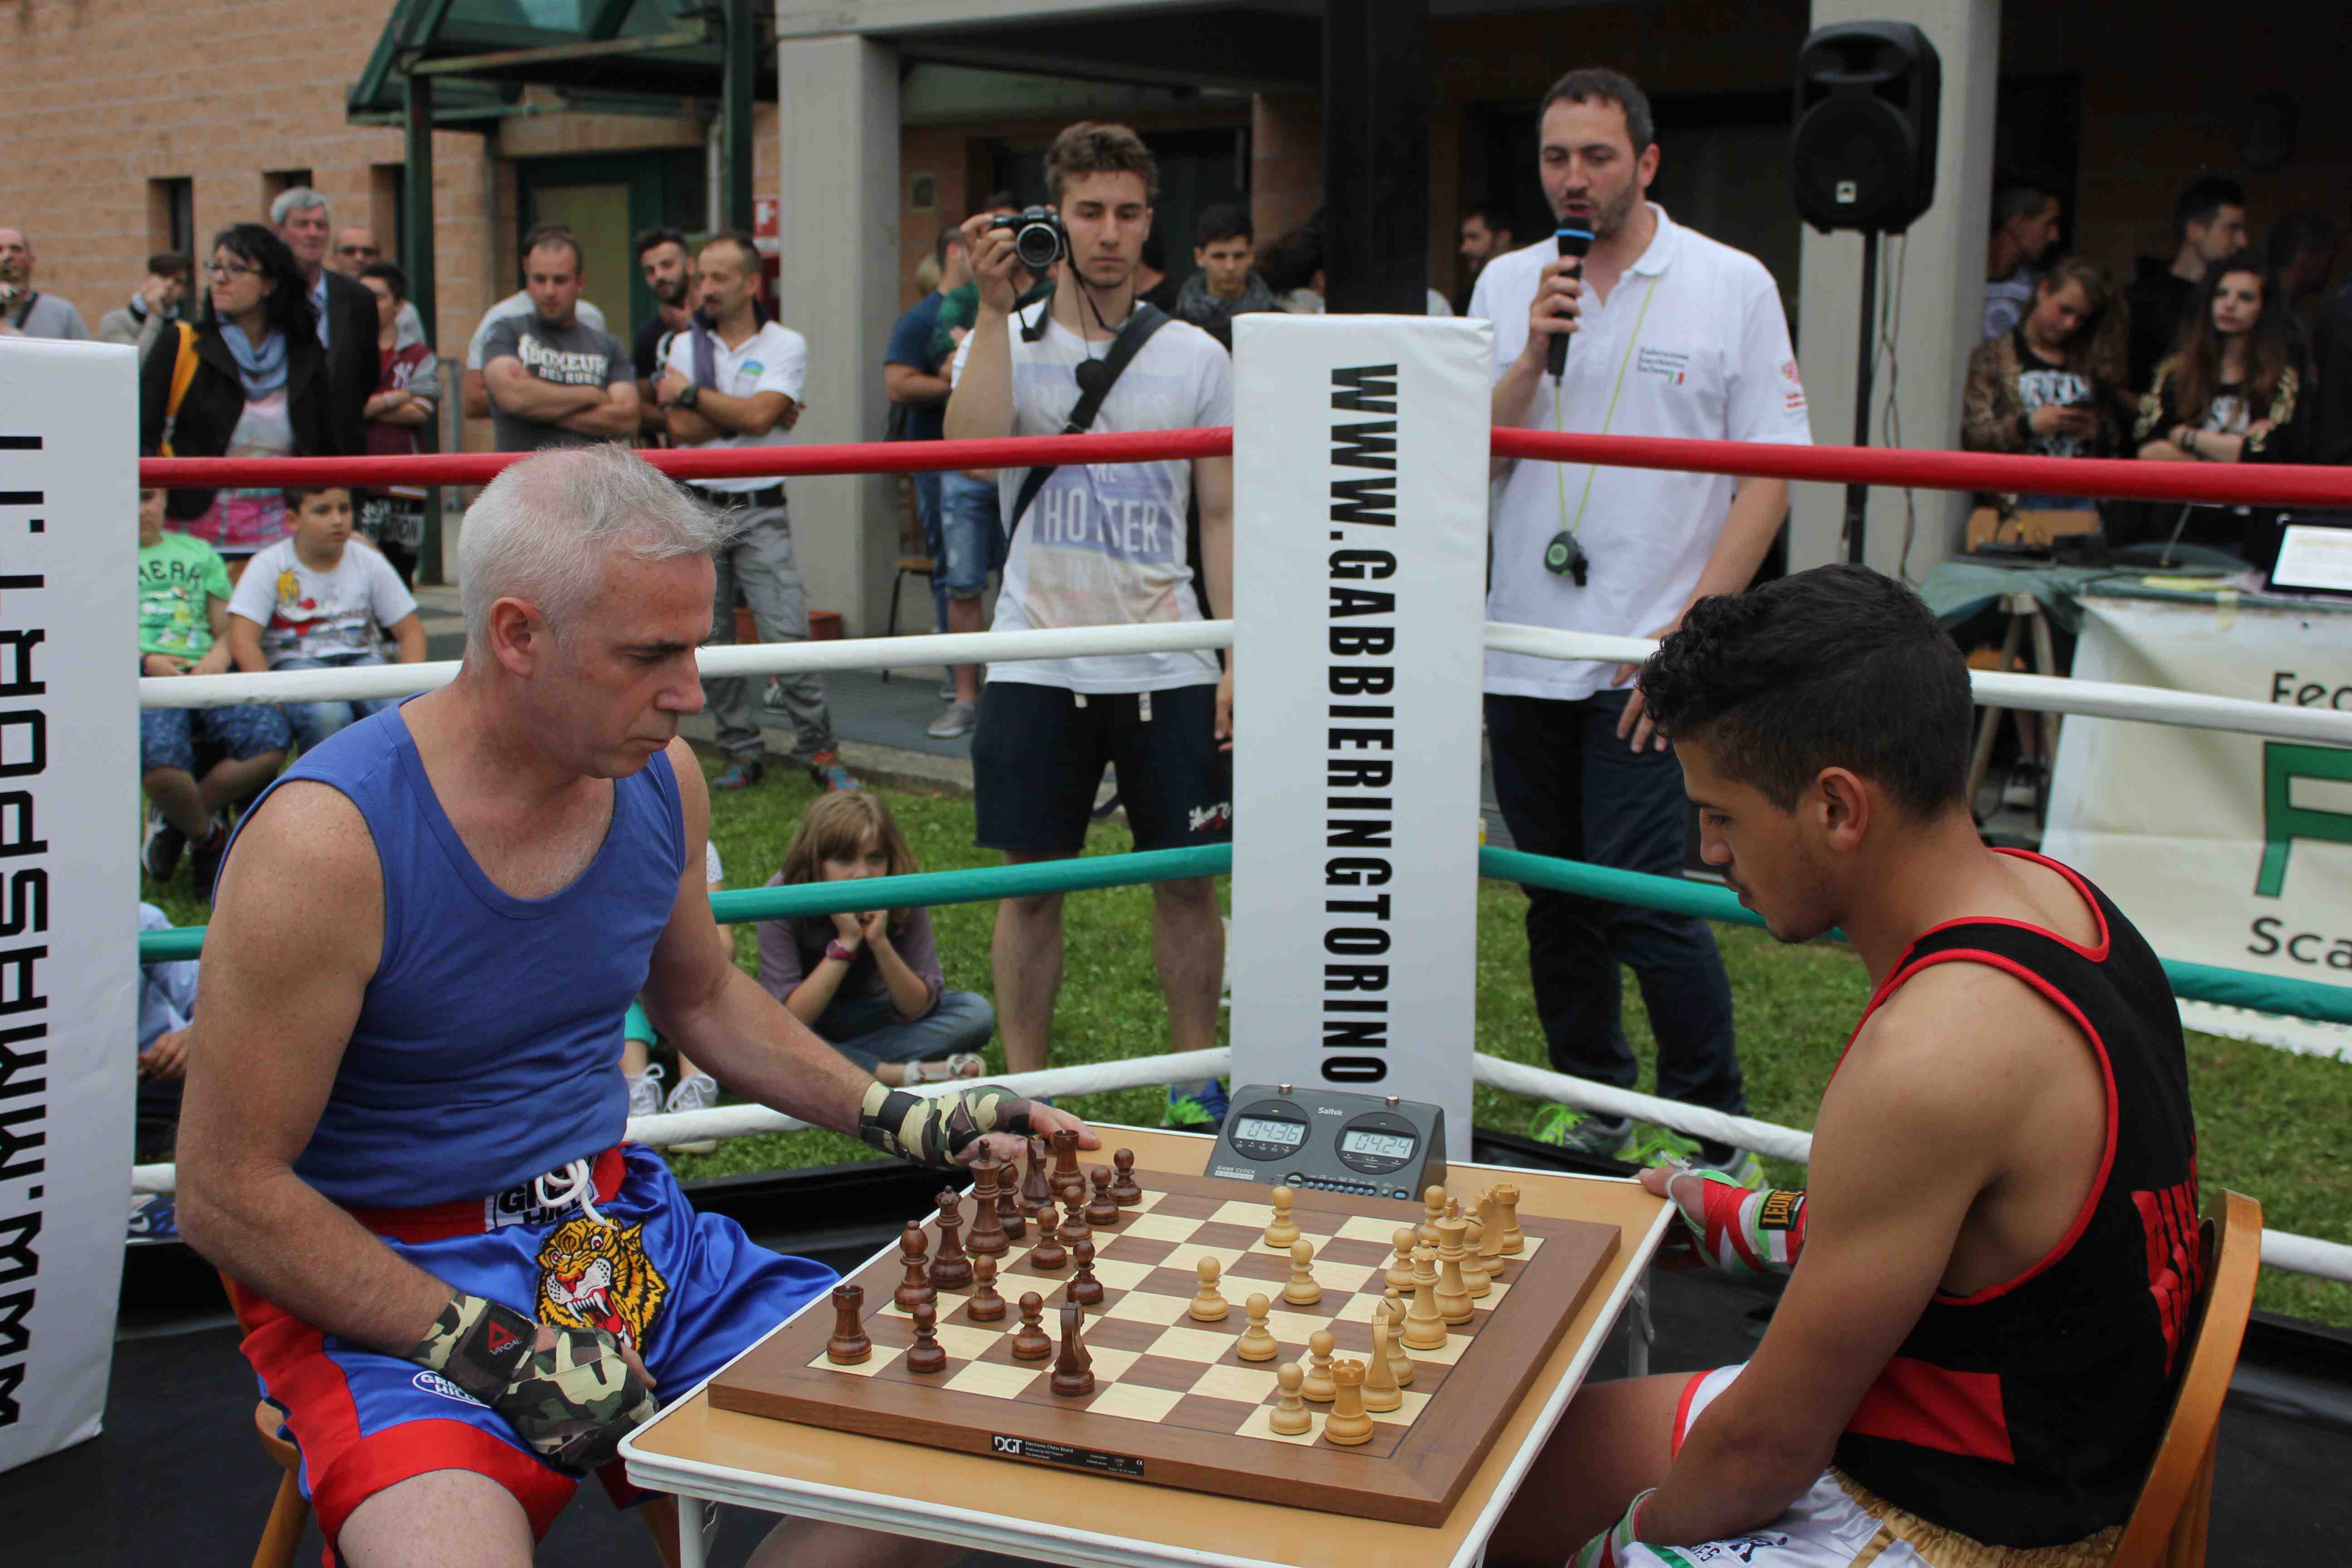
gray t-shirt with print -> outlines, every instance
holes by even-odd
[[[609,332],[575,320],[558,327],[533,313],[499,319],[488,329],[483,355],[485,372],[499,358],[517,357],[534,378],[561,384],[604,387],[634,377],[628,349]],[[592,444],[598,439],[549,424],[520,417],[505,411],[492,395],[492,418],[496,449],[502,452],[523,452]]]

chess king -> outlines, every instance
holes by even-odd
[[[1843,564],[1696,603],[1642,670],[1638,698],[1675,747],[1707,859],[1784,942],[1843,930],[1875,988],[1819,1107],[1808,1192],[1749,1192],[1700,1172],[1643,1173],[1678,1208],[1689,1253],[1717,1268],[1790,1274],[1769,1331],[1746,1366],[1588,1386],[1531,1470],[1488,1552],[1489,1563],[1633,1568],[1736,1558],[1749,1568],[1830,1568],[1874,1561],[2069,1565],[2107,1562],[2160,1439],[2184,1356],[2183,1327],[2200,1285],[2192,1116],[2178,1014],[2156,955],[2118,909],[2066,867],[1980,843],[1965,798],[1972,697],[1963,659],[1925,604],[1896,581]]]
[[[505,470],[469,512],[461,554],[468,635],[462,670],[451,685],[352,727],[303,757],[246,816],[221,876],[208,942],[204,1017],[194,1031],[178,1163],[183,1235],[230,1278],[248,1356],[303,1456],[302,1476],[333,1561],[360,1567],[442,1562],[520,1566],[574,1488],[656,1405],[655,1390],[688,1388],[835,1279],[829,1268],[753,1247],[732,1222],[696,1213],[650,1151],[625,1145],[619,1024],[633,995],[693,1059],[751,1099],[930,1167],[1017,1152],[1026,1133],[1089,1132],[1072,1118],[982,1085],[924,1100],[877,1083],[817,1038],[730,962],[704,891],[707,789],[676,721],[701,705],[694,650],[710,629],[714,548],[730,526],[625,451],[604,446],[543,452]],[[856,1564],[951,1559],[949,1549],[835,1529],[785,1525],[754,1561]]]

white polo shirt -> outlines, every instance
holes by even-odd
[[[1779,294],[1769,272],[1755,258],[1675,224],[1654,203],[1655,237],[1602,302],[1589,285],[1557,404],[1552,378],[1543,374],[1526,425],[1538,430],[1811,444],[1805,400]],[[1648,636],[1681,613],[1726,522],[1735,481],[1724,476],[1519,460],[1498,483],[1493,509],[1489,620],[1614,635]],[[1467,314],[1492,321],[1496,380],[1521,353],[1540,269],[1558,254],[1550,239],[1497,257],[1480,274]],[[1613,667],[1488,652],[1484,689],[1493,693],[1578,700],[1603,689]],[[1542,557],[1550,540],[1571,526],[1591,564],[1587,586],[1545,570]]]
[[[746,399],[761,392],[778,391],[797,403],[803,401],[807,359],[807,342],[802,334],[769,321],[732,350],[714,333],[714,391]],[[668,336],[664,368],[694,381],[695,332],[681,329]],[[761,436],[736,435],[692,444],[696,450],[708,450],[789,444],[793,435],[780,424]],[[692,480],[695,488],[717,493],[743,493],[772,488],[781,481],[772,476],[755,476],[738,479]]]

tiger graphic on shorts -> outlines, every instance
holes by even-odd
[[[618,1226],[583,1218],[570,1220],[551,1233],[540,1250],[539,1318],[544,1322],[561,1327],[602,1329],[639,1349],[669,1289],[646,1256],[640,1225]]]

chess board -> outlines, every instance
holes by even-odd
[[[1395,1230],[1425,1217],[1420,1205],[1301,1190],[1292,1214],[1302,1237],[1314,1243],[1320,1302],[1293,1307],[1281,1300],[1290,1258],[1262,1240],[1273,1212],[1263,1186],[1139,1168],[1143,1201],[1093,1235],[1104,1301],[1087,1309],[1085,1333],[1097,1388],[1076,1400],[1049,1393],[1051,1361],[1018,1362],[1010,1353],[1023,1292],[1039,1292],[1054,1336],[1072,1265],[1047,1273],[1033,1266],[1035,1225],[999,1259],[998,1289],[1009,1306],[1002,1321],[974,1323],[966,1313],[971,1289],[939,1292],[937,1334],[949,1357],[944,1371],[918,1376],[904,1366],[914,1326],[891,1298],[903,1275],[895,1247],[848,1278],[864,1287],[869,1359],[837,1367],[824,1354],[835,1315],[824,1297],[713,1379],[709,1398],[720,1409],[1036,1464],[1408,1524],[1441,1524],[1618,1248],[1617,1227],[1522,1215],[1523,1252],[1501,1259],[1491,1290],[1438,1349],[1411,1352],[1415,1372],[1397,1411],[1373,1414],[1374,1436],[1360,1447],[1334,1446],[1321,1433],[1328,1405],[1312,1405],[1309,1432],[1286,1437],[1269,1429],[1279,1363],[1307,1361],[1310,1334],[1330,1331],[1339,1357],[1368,1358]],[[1254,1363],[1234,1353],[1251,1293],[1267,1295],[1279,1356]],[[1220,1263],[1227,1318],[1204,1324],[1189,1317],[1202,1257]]]

